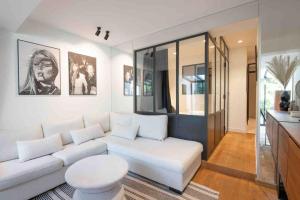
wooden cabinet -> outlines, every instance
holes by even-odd
[[[266,130],[269,141],[270,141],[272,154],[275,162],[275,168],[277,176],[276,181],[278,185],[279,197],[284,190],[287,194],[289,200],[300,200],[300,123],[299,119],[291,118],[286,112],[271,111],[267,113],[266,122]],[[283,184],[281,182],[277,182],[281,180]]]
[[[266,131],[271,147],[273,158],[275,162],[276,163],[277,163],[278,155],[278,129],[279,125],[278,121],[277,121],[269,114],[267,114],[266,123]]]
[[[289,139],[288,150],[288,164],[286,189],[289,200],[300,200],[300,149],[295,143],[292,139]]]
[[[272,120],[273,122],[272,118],[269,113],[267,113],[266,118],[266,131],[268,139],[271,145],[272,141],[272,134],[271,136],[272,132]]]
[[[278,138],[278,171],[280,175],[281,173],[281,178],[284,185],[286,187],[287,168],[288,149],[289,137],[287,132],[280,126],[279,125],[278,131],[279,129]]]
[[[278,125],[279,125],[277,121],[273,119],[272,122],[272,144],[271,149],[272,147],[272,153],[275,163],[277,163],[278,157]]]

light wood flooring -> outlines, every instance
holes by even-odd
[[[221,141],[208,160],[208,163],[210,163],[229,168],[234,169],[253,174],[256,174],[256,167],[255,144],[255,135],[250,133],[240,133],[228,132]]]
[[[267,187],[262,186],[252,181],[247,180],[230,176],[210,170],[205,168],[201,168],[197,173],[193,179],[193,181],[206,186],[220,192],[220,200],[273,200],[277,199],[277,197],[275,189],[271,189]]]
[[[206,186],[220,192],[220,200],[273,200],[277,199],[276,190],[271,188],[260,185],[256,182],[251,180],[240,178],[235,177],[209,169],[204,167],[204,163],[198,171],[193,179],[193,181]],[[209,159],[208,162],[216,165],[232,169],[234,169],[253,174],[255,177],[256,172],[255,139],[255,134],[249,133],[238,133],[228,132],[224,137]]]

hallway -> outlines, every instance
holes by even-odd
[[[210,163],[229,168],[245,172],[252,174],[256,174],[256,167],[255,144],[255,135],[251,133],[240,133],[228,132],[224,137],[213,153],[210,157],[208,161]]]

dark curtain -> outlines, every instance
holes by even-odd
[[[162,74],[162,107],[167,109],[168,114],[169,113],[173,112],[173,109],[171,104],[171,100],[169,86],[169,78],[168,71],[163,71],[161,72]]]

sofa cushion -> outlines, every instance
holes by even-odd
[[[135,124],[138,124],[139,126],[138,136],[147,138],[159,140],[163,140],[167,137],[167,133],[168,119],[167,115],[144,115],[134,114],[133,120]]]
[[[184,173],[190,165],[191,166],[195,159],[201,159],[201,152],[203,151],[203,147],[201,143],[190,141],[169,137],[162,141],[148,139],[146,138],[138,137],[134,140],[128,140],[123,138],[112,136],[111,135],[95,140],[106,142],[107,146],[109,152],[114,152],[122,155],[122,154],[146,163],[153,166],[164,168],[164,169],[180,173]]]
[[[116,124],[111,132],[111,135],[127,139],[134,140],[136,137],[138,132],[139,126],[134,124],[128,125],[124,125]]]
[[[52,156],[48,155],[43,157],[38,158],[25,162],[21,162],[17,159],[4,162],[0,163],[0,191],[16,185],[24,183],[40,177],[54,172],[62,168],[63,164],[62,160],[56,158]]]
[[[96,124],[100,124],[104,131],[104,132],[108,132],[110,129],[110,116],[109,112],[104,112],[106,113],[90,114],[85,114],[84,117],[84,121],[85,127],[87,127],[92,126]]]
[[[51,154],[60,150],[63,148],[61,138],[59,134],[57,134],[49,137],[40,139],[25,141],[17,141],[17,144],[19,159],[22,162],[32,159],[40,157]]]
[[[72,137],[73,142],[76,144],[80,144],[88,141],[94,139],[105,136],[104,131],[100,125],[98,124],[94,124],[96,125],[89,126],[89,127],[77,130],[71,130],[70,133]]]
[[[63,160],[65,166],[68,166],[79,160],[89,156],[91,156],[105,153],[107,149],[107,148],[106,144],[100,141],[91,140],[91,141],[86,142],[79,145],[74,144],[74,143],[64,146],[64,149],[60,151],[53,154],[52,155],[57,158]]]
[[[125,126],[131,125],[133,121],[133,114],[125,113],[119,113],[111,112],[110,115],[110,130],[113,130],[114,126],[117,124]]]
[[[16,141],[23,141],[28,140],[39,139],[43,138],[43,134],[42,131],[41,126],[37,126],[35,127],[25,128],[21,130],[1,130],[0,133],[0,152],[6,152],[4,153],[0,153],[0,162],[16,159],[18,158],[18,153],[17,148]]]
[[[63,144],[67,144],[72,143],[72,138],[70,134],[70,130],[75,130],[84,128],[83,120],[82,117],[78,117],[71,120],[62,121],[51,123],[43,123],[42,128],[43,126],[43,132],[45,137],[47,137],[58,133],[61,134]]]

